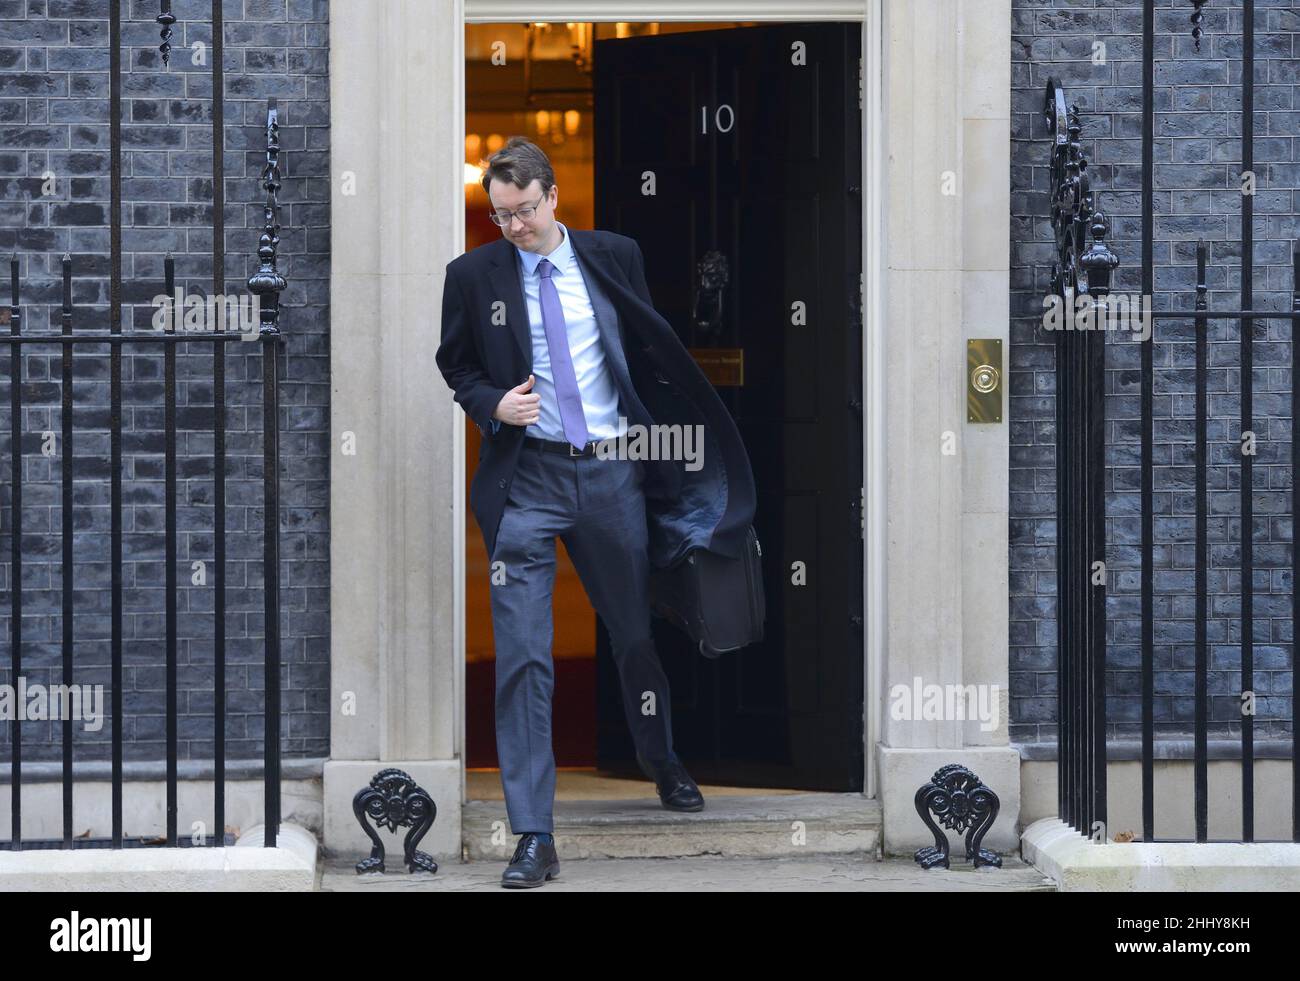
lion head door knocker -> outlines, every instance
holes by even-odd
[[[436,806],[429,794],[401,769],[390,768],[381,771],[372,778],[369,785],[356,794],[353,801],[354,814],[372,843],[371,855],[355,866],[358,874],[384,872],[384,847],[379,835],[367,822],[367,817],[373,820],[378,828],[386,828],[391,832],[402,826],[411,828],[404,839],[404,859],[409,872],[424,871],[436,874],[438,866],[431,856],[418,850],[416,846],[431,827],[436,816]]]
[[[716,334],[720,328],[723,309],[723,293],[729,281],[729,267],[725,256],[717,250],[710,250],[704,254],[697,264],[697,276],[692,316],[695,329],[701,334],[708,336]]]
[[[996,819],[1000,806],[998,796],[970,770],[958,764],[948,764],[936,771],[930,782],[919,788],[915,796],[915,805],[919,815],[934,836],[935,844],[917,850],[913,859],[926,870],[938,866],[949,868],[949,841],[930,814],[938,818],[943,827],[965,835],[966,855],[976,869],[984,866],[1000,868],[1003,860],[996,853],[979,846]]]

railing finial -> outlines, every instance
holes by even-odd
[[[1091,214],[1089,228],[1093,240],[1088,250],[1079,260],[1080,265],[1087,273],[1087,294],[1092,297],[1103,297],[1109,294],[1112,271],[1121,263],[1119,258],[1104,241],[1110,230],[1110,221],[1103,211],[1096,209]]]
[[[171,47],[170,42],[173,36],[171,27],[177,20],[171,10],[171,0],[162,0],[161,11],[155,20],[162,26],[160,50],[164,66],[168,66]]]
[[[1200,53],[1201,47],[1201,40],[1203,36],[1203,31],[1201,26],[1204,20],[1203,8],[1208,0],[1191,0],[1194,7],[1190,20],[1193,25],[1192,36],[1196,51]]]
[[[248,279],[248,288],[260,298],[260,334],[279,334],[278,311],[279,295],[287,286],[285,279],[277,272],[277,252],[279,243],[278,194],[281,187],[281,174],[278,161],[280,149],[277,99],[271,98],[268,103],[267,128],[267,160],[262,176],[267,196],[264,208],[264,228],[259,240],[259,269]]]

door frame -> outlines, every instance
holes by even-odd
[[[884,201],[883,0],[584,0],[453,0],[460,9],[460,25],[449,51],[456,73],[455,105],[457,138],[450,148],[455,158],[452,174],[462,173],[465,121],[464,24],[543,21],[606,22],[685,21],[826,21],[860,22],[862,26],[862,205],[863,351],[862,382],[864,421],[863,471],[864,751],[864,794],[876,798],[878,774],[874,748],[880,741],[880,702],[873,694],[882,691],[885,649],[885,334]],[[465,449],[463,426],[454,427],[453,580],[455,691],[452,702],[457,712],[455,743],[458,757],[465,759],[465,508]],[[453,254],[463,253],[465,245],[463,222],[456,222]],[[463,768],[461,798],[465,799]]]

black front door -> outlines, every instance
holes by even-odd
[[[862,789],[863,773],[861,234],[860,24],[788,24],[599,41],[595,58],[595,227],[627,234],[640,242],[654,304],[706,368],[741,429],[753,465],[759,498],[755,526],[762,546],[767,607],[766,640],[713,662],[702,658],[676,628],[655,619],[655,638],[672,686],[673,746],[697,781],[843,791]],[[598,622],[598,762],[613,772],[637,772],[605,628]]]

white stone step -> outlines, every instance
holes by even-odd
[[[801,793],[766,796],[706,796],[703,811],[686,813],[666,810],[656,796],[636,799],[556,801],[554,812],[554,835],[560,859],[681,857],[710,855],[760,857],[819,855],[855,855],[874,861],[879,851],[881,812],[878,802],[855,793]],[[466,861],[509,861],[518,840],[509,827],[504,801],[473,800],[466,802],[463,812],[463,854]]]

